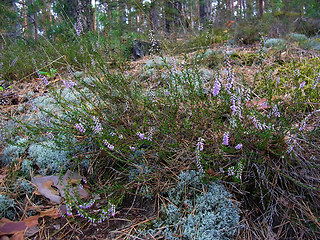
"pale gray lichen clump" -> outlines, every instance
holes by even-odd
[[[7,166],[9,165],[13,162],[17,161],[19,157],[21,157],[25,152],[27,148],[27,146],[28,140],[24,138],[18,138],[16,142],[16,145],[7,145],[2,154],[2,158],[1,159],[3,164]]]
[[[39,173],[44,175],[48,174],[59,173],[63,168],[64,170],[69,163],[68,155],[68,151],[57,150],[57,148],[54,142],[50,141],[46,142],[41,143],[43,144],[34,144],[30,145],[28,152],[30,157],[35,160],[35,163],[39,169]]]
[[[239,210],[230,198],[231,194],[227,192],[224,186],[218,183],[202,184],[197,171],[187,171],[180,174],[180,180],[175,188],[170,191],[168,197],[170,204],[162,210],[165,216],[162,220],[155,223],[154,227],[162,227],[163,234],[166,239],[181,239],[177,236],[182,236],[183,240],[190,240],[194,239],[201,240],[226,240],[233,239],[236,233],[239,223]],[[153,234],[160,230],[153,229],[143,233],[144,235]],[[205,193],[202,189],[206,189]]]
[[[4,217],[11,220],[15,220],[16,216],[21,212],[18,207],[16,202],[12,199],[5,195],[1,194],[0,195],[0,219]]]

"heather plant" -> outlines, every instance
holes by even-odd
[[[63,163],[72,168],[81,168],[84,174],[91,175],[87,181],[93,187],[92,199],[85,201],[75,196],[66,196],[68,213],[77,214],[92,222],[106,220],[102,216],[113,215],[129,187],[122,187],[127,180],[141,182],[152,185],[156,180],[156,172],[165,165],[174,171],[178,171],[180,166],[196,169],[204,182],[219,178],[231,186],[236,186],[234,192],[243,202],[244,206],[251,208],[250,203],[255,202],[259,211],[265,211],[266,215],[260,215],[259,222],[267,221],[271,226],[273,218],[287,214],[282,210],[284,206],[291,206],[288,202],[296,204],[289,210],[294,217],[299,207],[303,208],[299,224],[303,224],[301,219],[307,218],[311,225],[317,222],[309,216],[303,201],[312,202],[312,211],[317,211],[315,203],[318,198],[314,192],[318,190],[316,183],[308,175],[316,177],[319,143],[311,140],[319,130],[316,119],[318,113],[316,107],[319,86],[318,81],[317,58],[304,62],[293,61],[283,65],[269,64],[262,42],[258,51],[259,59],[256,63],[259,70],[255,77],[254,85],[236,75],[229,51],[224,52],[223,64],[213,72],[202,69],[201,64],[205,55],[202,51],[194,57],[152,56],[153,60],[145,64],[144,76],[133,76],[125,71],[125,67],[118,71],[110,70],[102,54],[94,54],[91,49],[84,49],[89,57],[85,72],[78,74],[67,62],[69,74],[60,85],[53,81],[44,82],[49,92],[48,96],[29,100],[28,116],[6,116],[16,121],[18,135],[30,141],[28,155],[36,159],[35,163],[43,170],[44,155],[35,153],[43,153],[44,144],[49,143],[56,152],[46,149],[53,169],[41,173],[56,173]],[[185,233],[191,239],[196,237],[195,222],[203,221],[201,230],[215,237],[225,232],[206,228],[209,224],[223,227],[229,224],[234,226],[227,213],[209,209],[210,213],[202,214],[200,210],[213,201],[224,201],[212,193],[192,198],[202,208],[197,208],[197,218],[183,216],[176,205],[168,205],[168,211],[175,221],[184,218],[183,224],[188,227]],[[98,189],[96,179],[102,182],[106,179],[110,180],[110,189]],[[29,161],[23,160],[21,171],[28,172]],[[210,191],[220,191],[223,196],[227,196],[221,188],[207,186]],[[308,155],[312,160],[301,158],[307,149],[313,149]],[[307,201],[297,197],[300,191],[305,192]],[[279,202],[278,196],[285,196],[288,200]],[[213,211],[216,222],[211,222]],[[230,202],[226,201],[224,206],[230,207]],[[306,170],[302,175],[302,165]],[[195,207],[190,199],[190,206]],[[287,230],[292,227],[286,224]],[[90,170],[90,174],[84,170]]]

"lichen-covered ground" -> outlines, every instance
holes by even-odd
[[[273,178],[274,182],[268,179],[266,168],[261,167],[261,161],[271,161],[273,165],[279,150],[286,152],[290,133],[285,133],[283,139],[270,144],[278,148],[261,149],[255,146],[251,147],[261,158],[244,172],[248,177],[240,184],[223,177],[224,171],[212,168],[205,168],[205,173],[211,180],[221,179],[216,183],[201,183],[195,170],[189,173],[188,169],[197,169],[191,156],[184,149],[170,156],[171,162],[152,166],[148,161],[159,157],[138,152],[132,157],[141,158],[142,162],[135,162],[127,175],[118,173],[110,163],[111,178],[125,179],[129,182],[121,182],[125,189],[122,201],[114,213],[103,222],[90,222],[74,210],[72,215],[67,217],[60,215],[66,208],[63,198],[59,203],[48,200],[48,196],[62,196],[64,191],[50,181],[43,187],[51,193],[45,195],[32,180],[38,174],[52,176],[60,172],[60,165],[69,168],[69,160],[63,151],[53,151],[49,134],[46,143],[50,147],[34,144],[28,145],[25,149],[20,147],[0,145],[2,164],[0,179],[1,191],[15,199],[15,203],[3,198],[8,204],[0,207],[5,217],[10,218],[9,211],[17,216],[11,218],[17,223],[14,228],[5,220],[0,220],[0,232],[3,240],[5,235],[10,239],[189,239],[260,239],[262,235],[269,239],[293,239],[295,226],[290,227],[285,216],[274,214],[273,227],[264,222],[265,226],[259,225],[266,219],[261,211],[266,206],[260,206],[267,189],[257,183],[253,183],[254,175],[267,175],[261,179],[275,190],[278,179],[278,174]],[[30,79],[17,83],[13,83],[3,91],[3,102],[0,106],[1,111],[12,116],[29,121],[39,122],[43,120],[34,107],[50,108],[50,98],[47,88],[42,79]],[[229,48],[231,63],[235,76],[250,86],[256,85],[256,77],[261,69],[256,65],[258,45],[244,48],[239,47]],[[126,73],[139,81],[149,95],[160,85],[157,78],[152,78],[155,74],[152,64],[159,65],[164,64],[155,56],[155,64],[148,55],[142,59],[130,63]],[[318,58],[317,52],[301,50],[297,47],[289,50],[276,50],[266,60],[265,64],[271,67],[278,64],[274,71],[270,71],[271,79],[284,75],[287,69],[282,68],[283,64],[294,59],[298,61]],[[200,68],[200,73],[204,80],[204,91],[209,90],[213,83],[213,72],[219,67],[222,75],[227,75],[221,52],[225,50],[225,46],[218,46],[214,49],[202,50],[207,55]],[[93,191],[85,180],[93,176],[99,186],[108,186],[105,170],[98,166],[86,165],[85,161],[79,165],[79,179],[70,179],[81,183],[86,191]],[[316,156],[319,140],[316,135],[312,135],[311,143],[316,146],[309,151],[299,150],[298,154],[303,154],[302,158],[314,156],[315,170],[304,174],[309,176],[310,183],[319,183],[318,167],[319,156]],[[296,211],[296,205],[317,199],[293,202],[291,197],[277,196],[279,206],[272,208],[266,208],[266,216],[272,211],[277,211],[277,207],[288,208],[287,212]],[[309,220],[305,220],[317,234],[317,211],[315,205],[305,205],[303,217],[309,214]],[[265,106],[266,99],[260,97],[260,92],[254,92],[255,99],[249,103],[260,111],[270,111],[269,106]],[[70,79],[70,75],[62,71],[50,82],[58,89],[64,89],[63,80]],[[308,129],[313,132],[319,130],[319,115],[315,114],[306,120],[312,120]],[[109,196],[95,196],[100,201],[90,208],[91,213],[97,211],[108,202],[103,200]],[[241,159],[241,154],[222,153],[222,159]],[[279,96],[281,105],[292,104],[290,95]],[[106,153],[102,151],[89,156],[101,159],[107,158]],[[183,62],[184,56],[174,56],[175,61]],[[196,58],[199,53],[189,53],[187,58]],[[10,124],[14,131],[15,125],[8,119],[1,119]],[[302,118],[303,113],[297,110],[297,120]],[[152,181],[148,178],[148,171],[153,172]],[[17,180],[20,173],[28,179]],[[314,110],[319,107],[319,101],[314,103]],[[283,236],[282,227],[289,230]],[[312,185],[314,192],[320,190]],[[70,93],[66,89],[64,97]],[[229,165],[220,167],[228,169]],[[298,120],[291,125],[299,124]],[[23,138],[16,141],[24,142]],[[165,71],[160,71],[165,77]],[[252,234],[259,232],[260,236]],[[306,69],[304,64],[301,71]],[[177,74],[181,70],[177,67]],[[68,97],[72,100],[72,93]],[[282,168],[280,162],[277,167]],[[174,57],[168,57],[168,61]],[[253,198],[252,193],[257,194]]]

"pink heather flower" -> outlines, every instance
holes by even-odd
[[[18,57],[17,57],[10,63],[10,67],[13,67],[17,61],[18,59]]]
[[[196,143],[197,149],[197,151],[200,151],[198,152],[203,151],[204,142],[205,140],[201,138],[199,138],[197,144]]]
[[[71,216],[72,214],[72,206],[68,204],[66,206],[66,214],[67,216]]]
[[[75,126],[81,133],[85,133],[86,129],[83,127],[82,123],[79,123],[75,124]]]
[[[81,36],[80,35],[83,30],[83,27],[81,22],[80,19],[78,19],[74,26],[77,36]]]
[[[99,134],[101,133],[103,129],[101,123],[100,123],[98,118],[95,116],[92,117],[92,118],[95,123],[95,126],[92,127],[92,129],[94,132],[95,133]]]
[[[74,87],[75,85],[76,84],[72,81],[63,80],[63,82],[65,86],[65,87],[70,89]]]
[[[228,144],[229,146],[229,132],[225,132],[223,136],[223,143],[222,144],[227,146]]]
[[[131,151],[135,151],[136,150],[135,147],[129,146],[129,148]]]
[[[317,78],[317,80],[316,78],[313,84],[312,89],[315,89],[316,88],[318,83],[319,83],[320,77],[320,72]]]
[[[275,105],[272,110],[272,112],[276,117],[280,117],[280,113],[278,108],[277,105]]]
[[[237,150],[239,150],[244,146],[242,144],[239,144],[235,146],[236,151]]]
[[[303,122],[300,127],[299,130],[300,131],[301,131],[305,128],[306,124],[306,122]]]
[[[138,135],[140,139],[144,139],[145,134],[138,132],[137,131],[137,135]]]
[[[44,76],[42,79],[45,85],[47,86],[49,83],[46,77]]]
[[[107,141],[108,140],[103,140],[104,145],[111,150],[114,150],[114,146]]]
[[[90,201],[81,205],[79,205],[80,208],[85,209],[91,208],[95,202],[94,198],[93,200],[92,198]]]
[[[51,131],[46,134],[49,139],[52,140],[54,139],[54,134],[53,136],[52,131]]]
[[[212,91],[213,96],[217,96],[218,95],[221,88],[221,84],[219,80],[217,78],[214,84],[214,87]]]

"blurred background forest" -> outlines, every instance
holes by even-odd
[[[1,12],[0,18],[2,41],[7,38],[16,39],[20,38],[38,40],[43,36],[51,41],[62,40],[70,40],[70,32],[76,22],[81,23],[84,32],[89,32],[104,35],[120,35],[124,37],[135,35],[152,30],[158,34],[174,37],[192,32],[197,32],[207,28],[222,29],[229,27],[238,33],[236,40],[243,41],[254,40],[254,32],[269,32],[273,35],[278,35],[290,31],[294,31],[308,35],[319,33],[320,1],[316,0],[305,1],[301,0],[217,0],[213,1],[205,0],[183,0],[179,1],[167,0],[156,1],[136,0],[125,1],[121,0],[99,0],[5,0],[0,2]],[[240,31],[244,31],[248,36],[241,35]]]
[[[193,47],[206,46],[216,43],[221,43],[227,40],[237,44],[251,44],[258,41],[261,33],[273,38],[280,37],[290,32],[301,33],[310,37],[318,34],[320,27],[320,0],[217,0],[213,1],[205,0],[183,0],[179,1],[167,0],[156,1],[152,0],[131,0],[127,1],[119,0],[5,0],[0,2],[0,46],[3,51],[1,55],[2,61],[1,66],[2,76],[6,79],[14,80],[23,77],[19,72],[23,70],[23,74],[34,71],[35,65],[40,66],[45,58],[43,51],[36,54],[39,49],[46,49],[48,55],[54,59],[56,51],[67,57],[69,64],[83,66],[84,62],[92,61],[76,55],[80,48],[77,38],[81,35],[85,38],[87,43],[96,43],[87,49],[93,55],[97,48],[103,47],[105,54],[111,59],[115,58],[128,59],[134,39],[149,40],[150,30],[162,44],[184,51]],[[56,50],[52,53],[48,48],[52,49],[51,43],[55,45]],[[13,72],[12,65],[18,61],[17,68]],[[18,52],[24,52],[24,56],[18,57]],[[28,52],[32,51],[31,58]],[[19,62],[26,63],[22,66]]]

